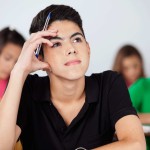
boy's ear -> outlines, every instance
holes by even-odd
[[[90,54],[90,47],[88,42],[86,42],[87,44],[87,48],[89,56]]]

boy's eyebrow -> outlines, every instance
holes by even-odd
[[[53,37],[51,37],[50,40],[63,40],[64,38],[57,36]],[[70,39],[77,35],[82,35],[80,36],[84,37],[82,33],[78,32],[74,33],[74,34],[70,36]]]
[[[72,34],[70,38],[71,38],[77,35],[82,35],[80,36],[84,37],[82,33],[78,32],[74,33],[73,36]]]

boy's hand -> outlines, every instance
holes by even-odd
[[[34,53],[39,44],[48,44],[50,46],[54,45],[47,39],[43,37],[53,37],[57,35],[57,30],[54,29],[54,30],[39,31],[39,32],[31,34],[31,37],[25,43],[23,47],[22,51],[14,68],[19,68],[19,72],[21,71],[27,75],[32,72],[42,69],[45,70],[50,69],[50,67],[48,63],[39,61],[36,57]]]

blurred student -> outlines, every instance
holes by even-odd
[[[24,44],[25,40],[23,36],[15,30],[11,30],[8,26],[0,31],[0,101],[4,93],[8,83],[10,74],[21,52],[23,44]],[[20,142],[18,142],[15,146],[15,150],[19,150],[22,149],[21,146]]]
[[[122,47],[118,52],[115,59],[113,67],[113,70],[118,72],[122,74],[125,80],[126,84],[128,87],[138,79],[145,76],[144,70],[142,57],[140,53],[134,46],[130,45],[126,45]]]
[[[150,125],[150,78],[142,78],[138,80],[135,83],[130,86],[129,91],[132,102],[138,113],[140,119],[142,123],[142,124],[146,124]],[[146,137],[147,149],[148,150],[150,150],[150,137]]]
[[[25,41],[25,40],[22,35],[15,30],[11,30],[8,26],[0,31],[0,101],[4,93],[7,86],[7,85],[11,71],[13,68],[21,52],[22,47]]]

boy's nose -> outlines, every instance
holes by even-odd
[[[75,49],[73,45],[69,45],[71,46],[67,49],[66,54],[66,55],[77,54],[77,50]]]
[[[68,55],[72,54],[76,54],[76,50],[74,49],[69,51],[68,50]]]

